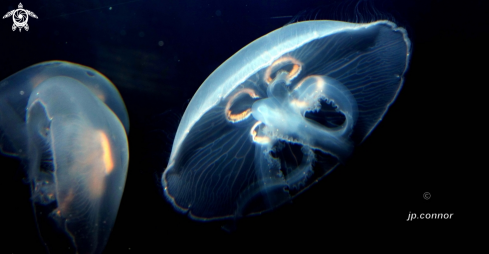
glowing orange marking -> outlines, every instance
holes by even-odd
[[[264,137],[257,136],[253,138],[254,141],[261,144],[265,144],[270,142],[270,138],[265,136],[266,137]]]
[[[255,130],[258,125],[262,123],[261,121],[257,121],[252,127],[250,131],[250,134],[254,137],[255,137],[257,133],[256,130]]]
[[[30,79],[30,83],[32,84],[32,89],[33,89],[38,86],[38,85],[50,77],[47,76],[45,75],[36,75]]]
[[[288,76],[289,80],[292,79],[292,78],[297,76],[301,69],[301,66],[300,66],[296,64],[295,64],[292,69]]]
[[[294,99],[290,102],[295,106],[300,108],[304,108],[309,106],[309,102],[308,104],[307,102]]]
[[[233,114],[232,113],[230,109],[230,108],[234,102],[235,99],[244,93],[248,94],[250,97],[255,98],[259,98],[259,97],[255,92],[254,90],[247,88],[246,88],[231,96],[231,97],[226,105],[225,112],[226,117],[228,121],[233,122],[237,122],[246,119],[251,113],[251,108],[247,109],[241,113]]]
[[[104,94],[97,94],[97,96],[101,101],[105,102],[106,99]]]
[[[310,75],[312,76],[308,76],[301,80],[294,89],[295,90],[296,90],[303,85],[304,82],[310,80],[308,79],[313,79],[317,81],[316,85],[317,89],[320,89],[324,87],[325,83],[324,78],[323,80],[322,76],[316,75]]]
[[[289,74],[288,72],[287,78],[290,80],[294,78],[298,75],[302,68],[302,63],[296,59],[292,57],[288,56],[286,56],[278,59],[270,65],[267,69],[265,73],[265,77],[264,78],[267,83],[269,84],[274,80],[271,78],[271,74],[274,69],[278,69],[287,63],[291,63],[294,64]]]
[[[270,142],[270,138],[265,136],[264,137],[258,136],[257,135],[256,127],[262,123],[261,121],[257,121],[252,127],[250,131],[250,133],[254,142],[263,144],[268,143]]]
[[[96,97],[105,103],[106,101],[106,96],[104,92],[99,88],[97,86],[93,85],[86,84],[89,89],[90,89],[92,93],[96,95]]]
[[[105,133],[101,131],[99,132],[100,136],[100,143],[102,147],[103,153],[103,155],[102,156],[105,167],[105,173],[108,174],[112,172],[114,166],[112,158],[111,150],[109,141]]]
[[[69,212],[69,208],[71,204],[74,199],[74,193],[73,188],[70,188],[66,196],[65,192],[64,194],[63,192],[60,197],[60,201],[61,201],[59,206],[57,212],[56,212],[58,216],[61,216],[61,214],[66,214]]]
[[[240,113],[236,114],[232,114],[230,110],[226,111],[226,115],[228,120],[232,122],[237,122],[247,118],[250,114],[251,113],[251,109],[246,109],[246,110]]]

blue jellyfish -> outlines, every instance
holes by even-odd
[[[167,167],[162,176],[165,198],[178,210],[197,220],[234,219],[271,210],[287,202],[316,182],[350,157],[355,146],[361,143],[381,120],[401,89],[410,56],[410,42],[406,30],[389,21],[380,21],[369,23],[351,23],[336,21],[308,21],[288,25],[272,32],[254,41],[232,56],[209,76],[194,95],[185,112],[178,128]]]
[[[67,62],[51,61],[34,65],[18,72],[0,82],[0,148],[3,155],[19,157],[31,190],[31,199],[40,237],[49,250],[56,249],[64,253],[74,250],[78,253],[101,253],[105,247],[117,214],[125,183],[128,164],[128,145],[126,133],[129,129],[129,121],[125,106],[119,93],[113,84],[104,76],[95,70],[84,66]]]

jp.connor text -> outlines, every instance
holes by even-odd
[[[455,214],[453,213],[421,213],[419,216],[415,213],[413,213],[409,212],[408,216],[407,221],[411,221],[415,219],[452,219],[452,216]]]

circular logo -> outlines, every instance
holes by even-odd
[[[423,197],[425,200],[429,200],[431,198],[431,194],[429,192],[425,192],[423,195]]]
[[[27,12],[23,9],[17,9],[13,14],[13,21],[16,26],[21,27],[25,26],[26,25],[28,20],[28,16]]]

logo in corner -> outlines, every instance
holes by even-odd
[[[23,5],[19,2],[18,9],[7,12],[3,17],[3,19],[7,18],[11,16],[12,16],[13,20],[14,23],[12,27],[12,31],[15,31],[17,27],[18,28],[20,33],[23,27],[27,32],[29,29],[29,27],[27,23],[28,21],[28,16],[38,19],[38,16],[31,11],[24,9],[23,10]]]

